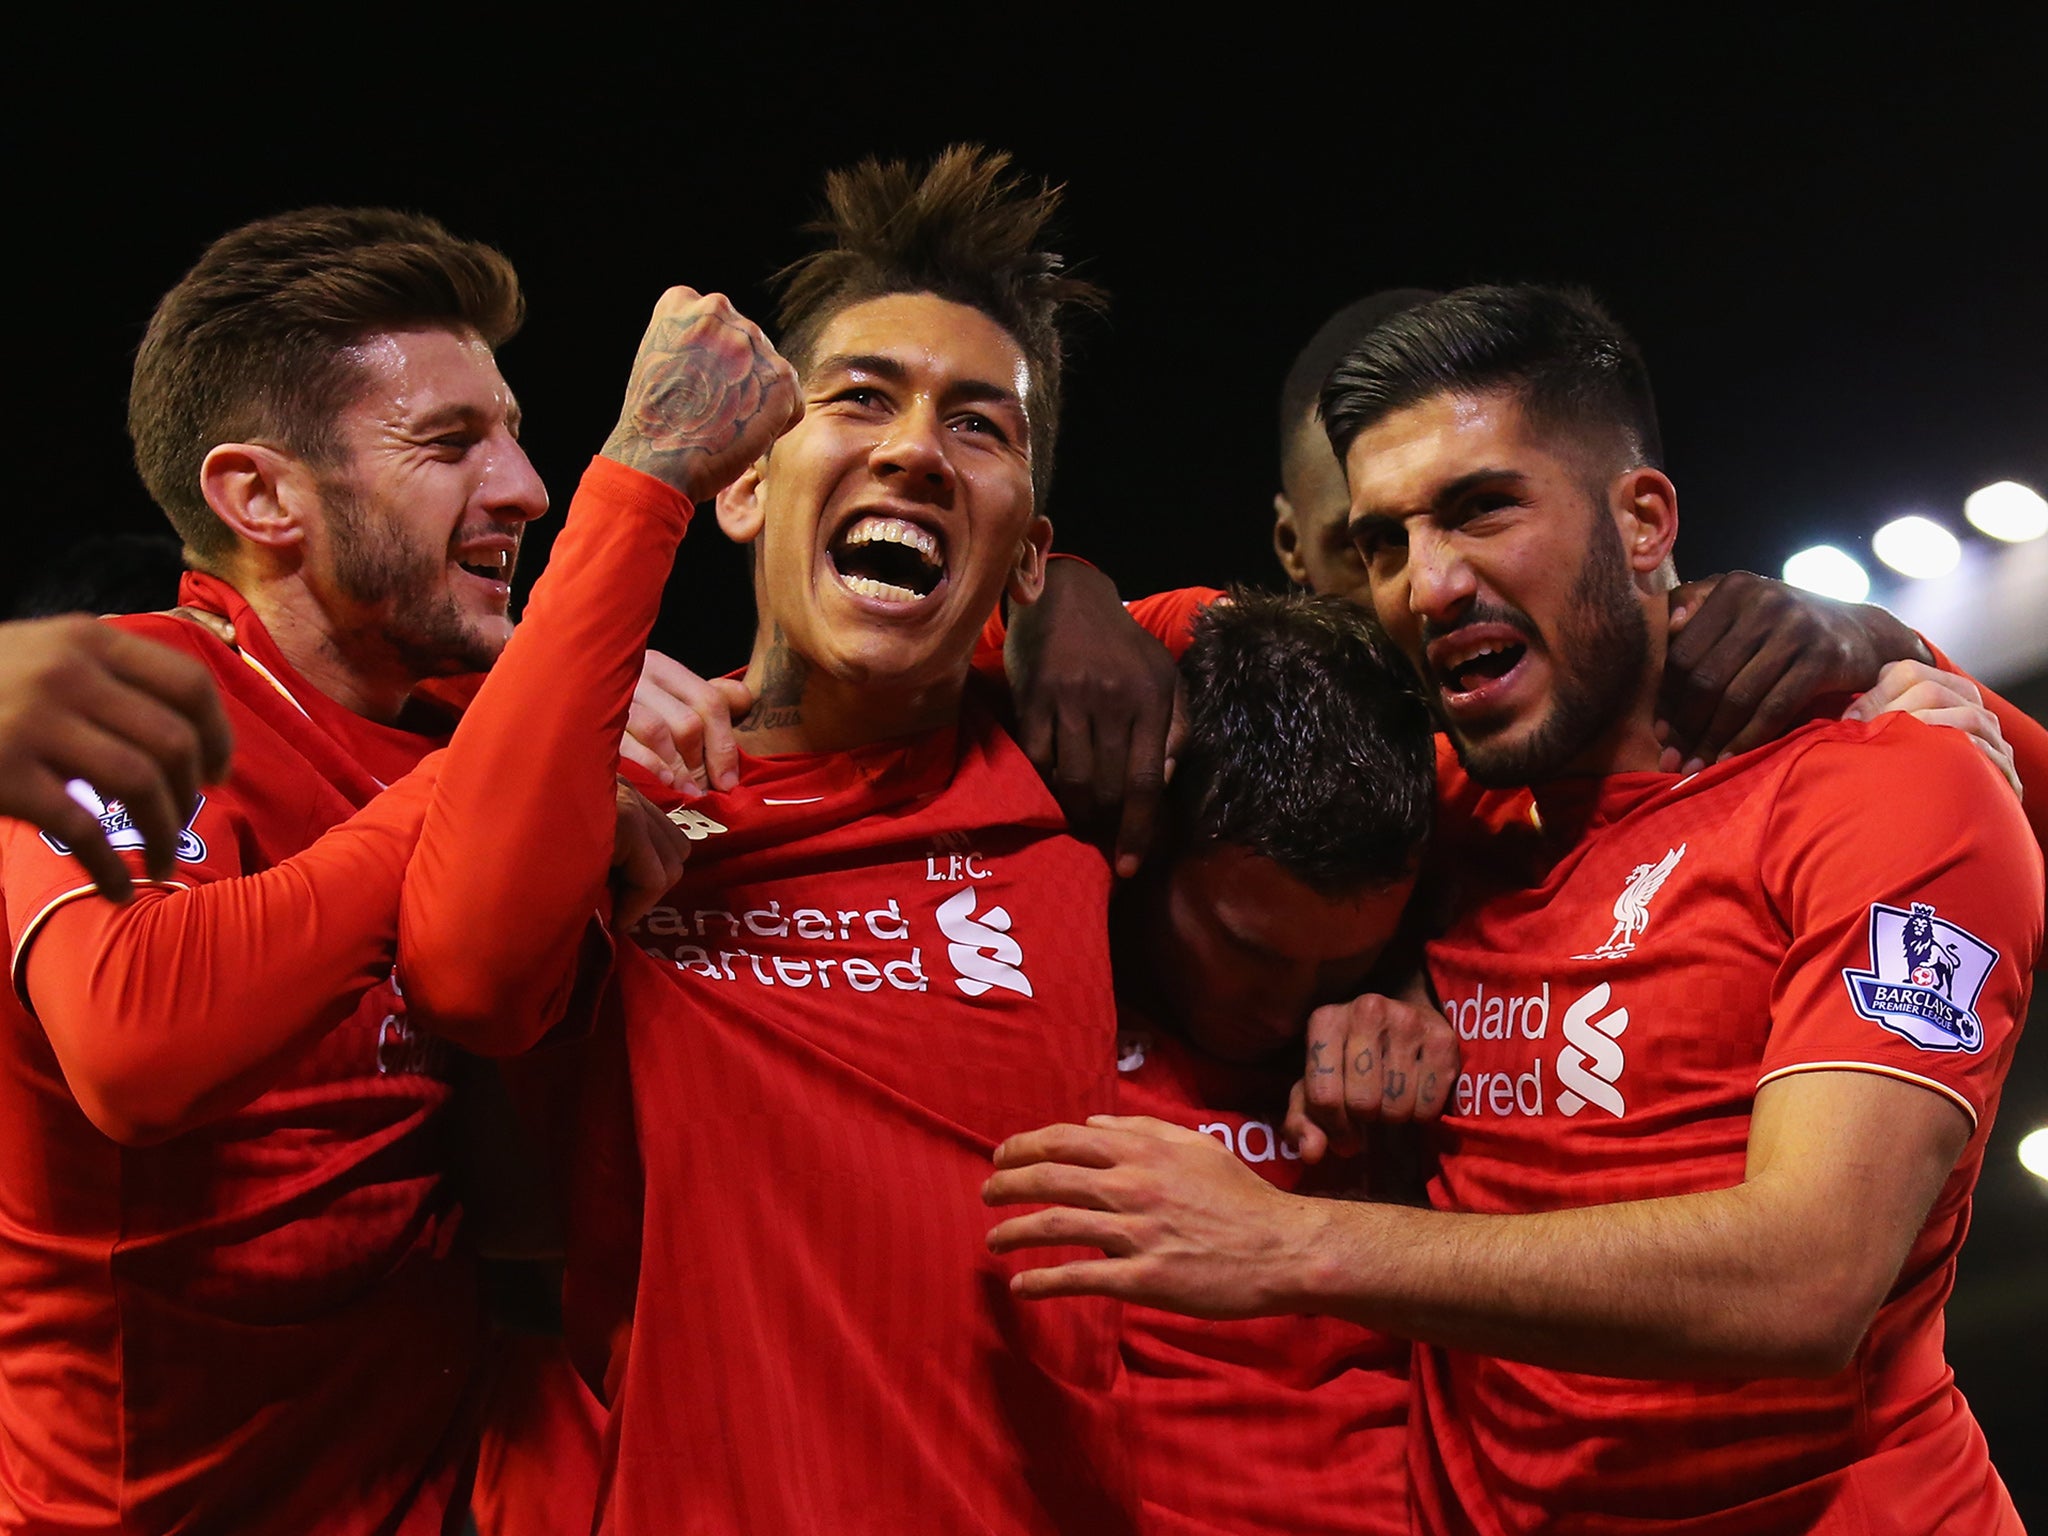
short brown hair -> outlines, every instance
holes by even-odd
[[[854,304],[896,293],[927,293],[980,310],[1012,334],[1031,366],[1035,399],[1028,401],[1035,501],[1042,507],[1050,480],[1062,393],[1063,319],[1073,308],[1099,310],[1107,298],[1097,286],[1067,275],[1063,257],[1040,246],[1060,203],[1062,188],[1009,175],[1010,155],[971,145],[953,145],[925,167],[870,159],[827,175],[824,213],[805,230],[826,237],[824,246],[779,271],[781,349],[801,373],[826,323]]]
[[[371,332],[421,326],[469,326],[495,349],[515,333],[524,317],[524,301],[511,262],[490,246],[457,238],[432,219],[386,209],[319,207],[257,220],[217,239],[158,305],[141,343],[132,375],[128,424],[140,475],[199,566],[215,565],[233,550],[233,535],[206,504],[199,485],[205,454],[222,442],[267,441],[325,468],[339,462],[334,420],[359,386],[359,366],[346,349]]]

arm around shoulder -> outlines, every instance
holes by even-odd
[[[305,1047],[349,1015],[369,988],[391,975],[400,886],[433,776],[433,759],[299,853],[262,872],[185,886],[150,886],[119,907],[82,891],[43,909],[40,922],[16,937],[15,985],[43,1027],[79,1106],[102,1132],[125,1145],[146,1145],[183,1133],[231,1111],[266,1090]]]

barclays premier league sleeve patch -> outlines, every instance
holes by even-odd
[[[118,799],[103,800],[93,788],[82,779],[73,779],[65,786],[69,796],[97,818],[112,851],[142,851],[145,845],[143,836],[124,803]],[[193,829],[206,797],[199,795],[196,799],[190,816],[177,837],[175,855],[181,862],[198,863],[206,858],[206,845]],[[42,840],[60,856],[72,856],[71,846],[46,833],[41,833]]]
[[[1844,969],[1843,975],[1857,1013],[1924,1050],[1976,1053],[1983,1043],[1982,1028],[1974,1007],[1998,952],[1962,928],[1938,918],[1932,905],[1914,902],[1909,911],[1873,903],[1869,919],[1870,970]]]

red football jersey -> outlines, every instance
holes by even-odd
[[[1740,1184],[1756,1089],[1790,1072],[1845,1069],[1888,1074],[1945,1097],[1976,1127],[1853,1363],[1825,1380],[1641,1381],[1577,1374],[1433,1348],[1416,1352],[1417,1417],[1410,1455],[1423,1530],[1506,1534],[1565,1523],[1578,1532],[2019,1531],[2017,1520],[1941,1353],[1942,1317],[1982,1152],[2042,944],[2042,865],[2014,797],[1964,738],[1894,714],[1871,725],[1820,724],[1687,779],[1649,773],[1560,782],[1537,791],[1538,819],[1500,830],[1487,857],[1464,857],[1466,913],[1428,952],[1431,979],[1465,1053],[1454,1105],[1443,1121],[1433,1203],[1458,1212],[1525,1212],[1668,1196]]]
[[[1137,1305],[1124,1310],[1124,1387],[1142,1505],[1140,1529],[1158,1536],[1405,1536],[1409,1529],[1405,1449],[1408,1414],[1408,1343],[1332,1318],[1310,1315],[1210,1322]],[[1281,1140],[1280,1128],[1298,1065],[1277,1071],[1232,1066],[1197,1053],[1126,1006],[1118,1056],[1121,1113],[1153,1116],[1215,1136],[1269,1182],[1286,1191],[1344,1198],[1364,1195],[1364,1169],[1358,1159],[1333,1159],[1312,1168]]]
[[[622,1022],[611,1098],[597,1091],[582,1117],[583,1174],[572,1191],[570,1328],[588,1351],[614,1351],[622,1320],[591,1298],[627,1293],[601,1272],[636,1270],[638,1299],[618,1380],[605,1531],[1114,1531],[1128,1527],[1130,1495],[1112,1419],[1119,1308],[1103,1300],[1040,1306],[1016,1302],[1005,1283],[1020,1261],[992,1257],[982,1241],[993,1219],[978,1197],[996,1143],[1012,1133],[1114,1109],[1113,1022],[1105,924],[1109,879],[1101,857],[1072,839],[1030,764],[984,713],[973,709],[959,730],[846,753],[747,760],[739,789],[689,803],[683,821],[699,840],[685,878],[622,945],[610,1002]],[[592,1216],[619,1197],[621,1148],[598,1143],[606,1128],[634,1130],[643,1192],[623,1221]]]
[[[295,677],[236,593],[210,578],[187,576],[182,599],[234,621],[235,647],[182,619],[144,615],[117,623],[200,658],[219,684],[235,739],[231,779],[209,789],[178,843],[176,875],[164,886],[143,879],[138,836],[117,802],[102,807],[101,823],[142,884],[126,907],[99,901],[79,865],[48,838],[19,823],[0,823],[0,869],[15,981],[0,1006],[0,1450],[0,1528],[49,1532],[420,1533],[441,1531],[472,1439],[467,1403],[477,1336],[473,1268],[452,1249],[458,1210],[444,1174],[444,1107],[451,1091],[437,1049],[414,1035],[391,978],[399,884],[424,805],[423,778],[380,795],[439,741],[355,717]],[[97,1130],[75,1100],[31,1003],[136,1041],[163,1077],[204,1080],[218,1054],[248,1036],[303,1029],[306,1043],[247,1101],[155,1146],[122,1146]]]
[[[1128,1527],[1133,1494],[1112,1421],[1119,1309],[1107,1302],[1019,1305],[984,1240],[995,1219],[978,1198],[996,1142],[1011,1133],[1114,1109],[1114,1023],[1105,929],[1109,876],[1101,857],[1071,839],[1034,770],[983,710],[970,709],[960,729],[846,753],[747,760],[738,790],[690,802],[648,786],[695,841],[685,880],[620,947],[591,1037],[554,1048],[582,1061],[584,1109],[575,1128],[565,1312],[579,1363],[611,1400],[602,1520],[607,1531],[1114,1531]],[[575,1006],[576,960],[611,857],[616,749],[647,629],[691,508],[650,478],[601,460],[590,466],[526,617],[454,742],[406,884],[402,973],[421,1017],[453,1018],[493,1050],[525,1045]]]

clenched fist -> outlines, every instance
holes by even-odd
[[[669,289],[658,303],[638,351],[617,426],[605,445],[604,456],[662,480],[698,505],[706,503],[767,450],[802,414],[795,374],[753,323],[738,313],[722,294],[703,295],[681,286]]]

